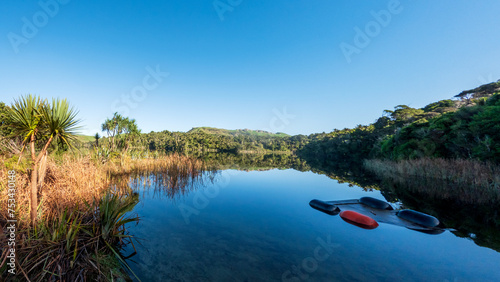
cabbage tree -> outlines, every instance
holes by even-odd
[[[78,112],[74,108],[70,106],[66,99],[52,99],[51,104],[46,100],[29,94],[14,101],[9,112],[12,122],[13,133],[23,138],[23,151],[28,145],[31,154],[31,158],[33,162],[33,167],[31,177],[30,217],[33,224],[36,222],[38,199],[38,166],[42,158],[46,158],[49,147],[53,141],[65,143],[69,148],[73,148],[72,144],[76,138],[76,133],[79,128],[80,120],[76,118]],[[37,144],[44,145],[37,155],[36,149]],[[45,166],[42,170],[41,175],[45,175]]]

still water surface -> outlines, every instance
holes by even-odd
[[[137,253],[129,263],[136,275],[143,281],[500,281],[500,252],[479,246],[469,239],[457,237],[448,231],[438,235],[430,235],[383,223],[375,230],[367,230],[348,224],[338,216],[331,216],[312,209],[308,204],[311,199],[330,200],[353,199],[368,196],[385,200],[379,191],[366,191],[359,187],[342,184],[323,175],[289,169],[283,170],[274,169],[266,171],[247,171],[226,170],[219,173],[212,182],[207,179],[189,192],[169,197],[147,186],[134,187],[140,195],[140,201],[134,210],[141,218],[139,224],[129,227],[130,233],[142,239],[142,245],[136,244]],[[124,253],[134,252],[129,244]]]

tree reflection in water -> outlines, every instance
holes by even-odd
[[[329,163],[324,161],[310,160],[304,160],[292,154],[245,154],[209,153],[190,156],[203,161],[203,165],[196,168],[191,166],[177,167],[163,167],[147,170],[139,170],[126,174],[115,176],[117,186],[126,185],[137,191],[142,190],[142,194],[159,198],[166,198],[174,201],[196,190],[216,183],[222,170],[233,169],[249,171],[253,170],[288,169],[294,169],[300,171],[311,171],[318,174],[322,174],[341,183],[348,183],[352,186],[360,187],[367,191],[379,189],[387,201],[400,204],[403,208],[409,208],[435,216],[448,228],[456,229],[452,232],[457,236],[471,239],[478,245],[490,248],[500,252],[500,203],[493,203],[485,204],[456,202],[447,198],[435,191],[460,191],[460,187],[446,187],[450,184],[422,179],[379,179],[372,174],[364,170],[361,163]]]

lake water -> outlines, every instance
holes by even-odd
[[[218,173],[213,182],[206,180],[184,194],[168,195],[159,190],[146,186],[134,187],[140,195],[140,201],[134,210],[141,218],[140,223],[129,227],[130,233],[141,239],[141,245],[135,244],[138,253],[129,260],[130,267],[142,281],[485,281],[500,281],[500,253],[492,249],[478,246],[470,239],[458,237],[450,231],[437,235],[424,234],[401,227],[382,223],[376,229],[366,230],[347,223],[338,216],[331,216],[312,209],[308,204],[311,199],[331,200],[354,199],[367,196],[385,200],[379,191],[366,191],[360,187],[340,183],[323,175],[289,169],[263,171],[251,171],[225,170]],[[125,254],[132,253],[134,249],[129,245],[124,249]]]

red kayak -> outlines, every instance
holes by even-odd
[[[345,221],[349,223],[365,229],[374,229],[378,227],[379,225],[375,220],[369,217],[354,211],[347,210],[340,213],[340,217]]]

